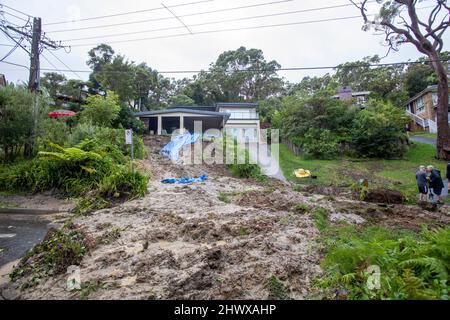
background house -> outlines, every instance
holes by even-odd
[[[344,87],[339,90],[338,94],[334,95],[333,98],[338,99],[344,101],[350,101],[350,100],[354,101],[355,105],[361,108],[365,108],[367,104],[371,91],[359,91],[353,92],[351,88],[349,87]]]
[[[257,141],[260,136],[260,124],[259,115],[257,111],[258,104],[254,103],[218,103],[214,106],[182,106],[172,107],[168,109],[148,111],[135,113],[136,117],[143,121],[146,127],[149,132],[158,135],[169,134],[178,129],[185,129],[192,133],[194,131],[194,121],[201,121],[203,133],[210,129],[226,130],[230,129],[231,134],[237,136],[240,131],[251,141]]]
[[[436,85],[430,86],[409,100],[404,106],[406,112],[411,118],[411,122],[409,128],[413,131],[421,131],[426,130],[432,133],[437,133],[436,116],[437,101],[438,97],[437,91],[437,87]],[[449,95],[450,93],[450,87],[449,89]],[[449,106],[449,112],[450,110],[450,104]]]

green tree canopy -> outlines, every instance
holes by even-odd
[[[91,95],[87,98],[87,102],[81,114],[81,118],[83,122],[89,122],[95,125],[107,127],[111,126],[113,121],[117,118],[121,109],[119,101],[118,95],[111,91],[108,91],[106,97],[98,95]]]

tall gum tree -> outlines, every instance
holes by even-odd
[[[363,31],[367,31],[374,27],[376,31],[384,34],[386,43],[389,47],[389,51],[393,50],[397,52],[399,45],[407,43],[414,45],[418,51],[426,55],[429,59],[437,78],[438,86],[437,117],[437,126],[438,130],[437,141],[437,158],[450,160],[450,130],[448,122],[449,101],[448,86],[448,77],[446,68],[444,62],[439,58],[444,45],[443,36],[450,24],[450,8],[446,0],[435,0],[433,5],[425,7],[428,11],[427,13],[418,15],[416,4],[423,2],[429,5],[431,1],[417,0],[380,0],[372,1],[368,0],[356,1],[350,0],[360,11],[364,21]],[[378,14],[374,15],[368,13],[368,8],[372,9],[373,6],[377,6]]]

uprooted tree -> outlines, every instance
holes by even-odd
[[[410,43],[415,46],[418,51],[426,55],[429,59],[434,71],[437,75],[438,87],[437,118],[437,128],[438,132],[437,143],[437,157],[440,159],[450,159],[450,130],[448,122],[448,107],[449,103],[447,70],[444,63],[440,58],[440,54],[443,48],[443,36],[445,32],[450,25],[450,8],[446,0],[437,0],[428,13],[426,18],[420,18],[417,12],[416,4],[422,2],[422,0],[376,0],[376,4],[372,1],[367,0],[357,1],[349,0],[359,9],[364,20],[363,30],[367,31],[374,27],[376,31],[385,34],[385,41],[390,50],[397,51],[400,44]],[[368,6],[378,5],[379,11],[378,15],[372,15],[368,14]]]

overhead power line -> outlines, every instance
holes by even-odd
[[[347,7],[353,4],[345,4],[343,5],[339,5],[322,7],[305,9],[275,13],[246,17],[242,17],[222,20],[202,23],[190,24],[189,27],[193,27],[224,23],[231,22],[264,18],[302,13],[325,10]],[[175,26],[173,27],[169,27],[150,29],[132,32],[118,33],[110,34],[106,35],[92,36],[79,38],[65,39],[60,41],[74,41],[95,39],[120,36],[154,32],[158,31],[162,31],[180,29],[185,28],[181,26]]]
[[[166,8],[163,6],[159,7],[152,8],[133,11],[124,12],[120,13],[101,16],[91,17],[74,20],[70,20],[54,22],[46,23],[43,25],[54,25],[74,22],[85,21],[86,21],[109,18],[114,17],[134,14],[146,12],[162,10]],[[211,2],[215,0],[202,0],[204,1],[199,1],[181,4],[176,5],[166,6],[169,8],[173,8],[187,6],[204,3],[207,2]]]
[[[335,70],[344,68],[347,69],[351,69],[360,68],[360,65],[339,65],[337,66],[323,66],[301,67],[290,67],[271,69],[258,69],[234,70],[228,71],[228,73],[253,72],[261,72],[259,73],[286,71],[297,71],[320,70]],[[428,63],[434,62],[434,60],[429,60],[425,61],[413,61],[401,62],[389,63],[369,64],[363,66],[365,67],[372,67],[370,68],[395,66],[410,65]],[[208,70],[178,70],[160,71],[154,70],[161,74],[180,74],[207,73],[211,72]],[[72,72],[87,73],[91,73],[93,70],[81,70],[63,69],[59,69],[41,68],[41,70],[46,71]],[[115,74],[130,73],[125,71],[101,71],[107,73]],[[445,59],[438,61],[447,62],[450,60]],[[0,61],[0,63],[4,63],[13,64],[5,61]],[[26,66],[14,64],[13,65],[21,66],[27,68]]]
[[[23,12],[19,10],[13,8],[9,6],[4,4],[0,4],[0,7],[4,7],[9,9],[13,11],[21,14],[30,18],[33,18],[33,16]]]
[[[258,29],[267,28],[288,26],[308,24],[327,22],[347,20],[356,19],[361,19],[361,15],[353,15],[355,16],[340,17],[324,19],[304,21],[285,23],[264,25],[244,27],[240,27],[223,29],[200,31],[191,33],[182,33],[170,35],[165,35],[133,39],[116,40],[110,41],[104,41],[108,44],[124,43],[149,40],[160,39],[172,38],[185,36],[190,35],[195,35],[216,33],[246,30]],[[211,22],[187,25],[189,27],[211,24],[223,23],[226,22],[240,20],[241,18]],[[84,44],[74,44],[70,47],[76,47],[95,46],[99,43],[86,43]],[[164,30],[184,28],[179,26],[180,27],[175,27],[156,29],[150,31],[160,31]],[[431,8],[432,6],[417,8],[418,10],[422,9]],[[80,39],[69,39],[63,41],[70,41],[81,40]],[[245,17],[241,20],[248,18],[257,18],[255,17]],[[280,14],[270,14],[269,16],[274,16]],[[374,16],[374,14],[367,14],[367,16]],[[133,34],[140,33],[138,32],[134,32]],[[91,38],[98,38],[96,37],[88,37]],[[288,14],[286,13],[279,13],[282,14]],[[118,34],[121,35],[126,35],[124,34]]]
[[[57,69],[57,67],[45,56],[42,52],[41,54],[42,56],[47,62],[48,63],[54,68]]]
[[[22,21],[27,22],[28,22],[28,19],[23,18],[16,15],[8,12],[6,11],[0,11],[2,13],[6,14]]]
[[[10,62],[8,61],[3,61],[5,60],[1,61],[0,62],[1,63],[3,63],[16,66],[22,67],[28,69],[30,68],[24,65],[19,64]]]
[[[356,15],[358,16],[353,16],[315,20],[295,22],[278,24],[261,25],[257,26],[241,27],[233,28],[202,31],[195,32],[194,35],[209,34],[215,33],[237,31],[257,29],[288,26],[307,24],[326,22],[347,20],[354,19],[361,19],[361,15]],[[105,43],[110,44],[125,43],[150,40],[172,38],[185,36],[193,34],[190,33],[178,33],[180,34],[166,35],[134,39],[108,41]],[[86,43],[84,44],[74,44],[70,47],[78,47],[95,46],[99,43]]]
[[[82,79],[80,75],[75,71],[73,70],[63,61],[51,51],[47,49],[48,52],[54,57],[63,65],[68,69],[80,79]]]
[[[149,19],[142,20],[130,21],[119,23],[86,27],[74,28],[69,29],[51,30],[47,31],[47,33],[56,33],[74,31],[94,29],[125,25],[136,24],[155,21],[167,20],[176,19],[173,15],[169,17],[165,17]],[[294,0],[280,0],[276,1],[262,3],[235,7],[213,10],[181,15],[178,15],[179,18],[195,16],[221,12],[237,10],[258,7],[272,5],[276,4],[290,2]]]

